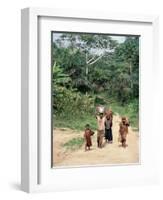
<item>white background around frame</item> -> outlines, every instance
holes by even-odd
[[[20,9],[25,7],[34,6],[54,7],[58,7],[68,9],[70,8],[79,9],[109,10],[113,12],[121,12],[151,14],[151,13],[160,14],[160,52],[163,52],[163,48],[161,44],[163,44],[163,40],[161,35],[163,35],[163,25],[162,0],[153,0],[149,1],[143,0],[132,1],[128,0],[121,1],[117,0],[104,0],[98,1],[96,0],[92,1],[84,0],[80,1],[72,0],[67,1],[65,0],[56,1],[46,0],[17,0],[13,1],[9,0],[5,0],[0,2],[1,8],[0,16],[1,21],[0,42],[0,52],[1,57],[0,61],[1,65],[0,82],[0,89],[1,93],[0,104],[0,122],[1,129],[0,152],[1,163],[0,168],[0,199],[29,199],[33,200],[56,199],[99,199],[99,197],[102,199],[123,199],[127,200],[132,198],[134,200],[148,198],[148,200],[158,199],[158,200],[163,198],[162,190],[163,184],[163,174],[161,171],[161,184],[158,186],[115,188],[106,190],[80,191],[76,192],[50,193],[30,195],[20,191]],[[159,81],[158,87],[155,89],[160,91],[157,102],[154,106],[155,108],[155,113],[158,125],[155,129],[156,132],[160,132],[162,134],[161,112],[163,108],[162,104],[163,100],[162,92],[163,78],[161,81],[161,77],[163,74],[163,68],[158,69],[154,72],[158,75]],[[161,156],[161,168],[163,168],[163,156]],[[155,141],[159,146],[159,138]],[[163,62],[161,61],[159,66],[163,66]],[[161,135],[160,141],[163,141],[163,136]],[[162,147],[160,156],[163,152]]]
[[[96,188],[95,189],[115,186],[153,184],[157,182],[157,163],[157,157],[154,153],[158,151],[157,143],[152,143],[153,139],[158,133],[154,133],[156,124],[153,119],[153,116],[149,115],[149,109],[152,113],[154,109],[150,107],[154,101],[154,96],[151,96],[151,91],[155,90],[153,82],[155,79],[153,76],[153,45],[152,24],[146,23],[128,23],[111,21],[107,22],[97,21],[60,19],[51,17],[40,17],[39,20],[39,47],[40,51],[39,58],[40,80],[40,97],[39,95],[40,103],[40,128],[39,128],[41,136],[41,169],[40,178],[42,186],[53,185],[55,191],[60,190]],[[131,34],[140,35],[140,114],[140,140],[141,146],[140,151],[141,165],[123,165],[99,167],[89,167],[61,169],[50,169],[51,159],[51,114],[51,89],[49,86],[51,82],[51,31],[83,32],[83,29],[90,33],[94,33]],[[152,122],[149,127],[150,120]]]

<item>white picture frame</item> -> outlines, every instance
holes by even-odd
[[[21,31],[22,35],[21,41],[22,53],[21,60],[22,70],[21,75],[22,79],[21,84],[22,99],[21,148],[21,184],[22,190],[27,192],[48,191],[55,191],[77,189],[89,189],[104,188],[118,186],[134,185],[153,184],[158,183],[159,178],[158,167],[159,159],[157,155],[158,149],[157,144],[152,144],[152,149],[150,146],[152,142],[152,138],[159,134],[156,127],[156,120],[152,117],[155,112],[152,107],[150,110],[153,114],[149,117],[149,110],[151,104],[157,101],[157,90],[153,89],[157,87],[158,57],[158,16],[146,16],[123,14],[73,10],[59,10],[43,8],[25,8],[22,11]],[[117,166],[100,166],[94,167],[53,169],[51,167],[51,157],[50,153],[51,143],[50,139],[51,131],[50,118],[51,116],[49,111],[50,107],[50,72],[44,66],[50,66],[50,48],[49,44],[50,38],[46,36],[49,32],[55,30],[60,31],[95,32],[142,35],[141,48],[141,52],[140,85],[141,99],[140,112],[143,113],[140,118],[141,132],[141,154],[141,160],[139,165]],[[149,87],[153,92],[153,97],[149,98],[150,96]],[[148,126],[150,119],[154,123]],[[112,29],[109,29],[109,22]],[[41,49],[44,45],[44,50]],[[46,137],[45,132],[48,132]]]

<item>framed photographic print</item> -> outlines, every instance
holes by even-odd
[[[88,166],[110,164],[138,164],[139,162],[139,87],[139,35],[115,35],[88,33],[56,32],[52,32],[52,55],[52,98],[52,122],[53,126],[52,143],[52,167],[83,166]],[[120,148],[116,148],[119,140],[119,147],[126,148],[125,151]],[[129,128],[130,123],[130,119],[132,127]],[[126,144],[128,139],[129,146]],[[97,133],[94,132],[97,128]]]
[[[158,134],[153,103],[157,102],[157,90],[158,54],[158,16],[143,16],[98,12],[90,12],[57,10],[40,8],[27,8],[22,10],[22,148],[21,152],[22,174],[22,190],[27,192],[68,190],[75,189],[92,189],[131,185],[154,184],[158,182],[158,147],[154,140]]]

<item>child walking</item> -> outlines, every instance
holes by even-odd
[[[90,150],[91,145],[92,147],[92,143],[91,136],[95,133],[90,129],[90,125],[88,123],[85,127],[84,140],[85,138],[85,151]]]
[[[119,135],[120,133],[119,138],[120,136],[119,140],[122,144],[122,147],[126,148],[125,147],[127,146],[126,142],[128,131],[129,122],[128,121],[126,118],[127,117],[122,117],[122,120],[119,126],[120,126],[119,131]]]

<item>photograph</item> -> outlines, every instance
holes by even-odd
[[[52,164],[52,168],[59,167],[74,167],[95,166],[140,164],[140,142],[139,122],[140,116],[139,103],[139,73],[140,63],[139,58],[140,50],[140,35],[128,35],[96,33],[62,32],[51,31],[51,97],[52,147],[51,154]]]

